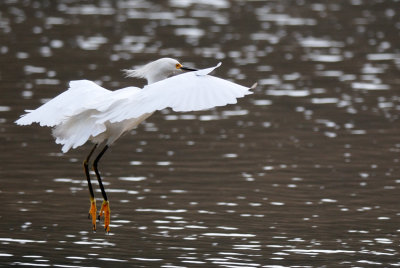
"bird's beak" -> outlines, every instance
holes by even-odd
[[[186,67],[184,66],[182,66],[181,69],[187,71],[198,71],[198,69]]]
[[[187,67],[180,64],[177,66],[177,69],[180,69],[186,71],[198,71],[198,69],[192,68]]]

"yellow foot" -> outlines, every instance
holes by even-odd
[[[110,210],[109,201],[107,201],[103,200],[103,201],[100,212],[99,216],[99,220],[104,214],[104,227],[106,232],[108,233],[110,230]]]
[[[93,231],[96,231],[96,222],[97,216],[96,218],[97,213],[96,204],[96,200],[91,198],[91,206],[89,212],[88,218],[92,220],[92,223]]]

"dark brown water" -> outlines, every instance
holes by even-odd
[[[399,241],[400,229],[399,187],[400,143],[400,30],[399,1],[368,0],[334,1],[193,1],[189,0],[153,1],[85,1],[63,0],[54,1],[6,0],[0,2],[0,142],[0,266],[88,267],[400,267]],[[166,110],[155,114],[130,135],[123,137],[102,160],[101,167],[112,208],[110,236],[102,232],[92,233],[87,214],[90,203],[81,161],[91,147],[87,145],[63,155],[46,128],[17,126],[12,123],[26,109],[32,109],[66,89],[69,81],[84,78],[97,81],[107,88],[115,89],[131,85],[144,85],[143,81],[123,78],[120,71],[164,56],[177,58],[187,65],[202,68],[224,62],[214,75],[250,86],[257,80],[259,84],[254,94],[233,105],[208,111],[180,114]],[[97,190],[98,207],[102,196]]]

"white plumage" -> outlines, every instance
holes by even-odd
[[[97,149],[99,144],[104,143],[104,147],[96,156],[92,166],[98,180],[104,201],[100,210],[99,217],[104,214],[104,222],[105,230],[109,232],[110,216],[109,202],[97,167],[99,161],[109,146],[117,140],[121,135],[134,128],[154,112],[169,107],[178,112],[197,111],[236,103],[237,99],[252,93],[249,88],[209,75],[217,66],[201,70],[195,70],[183,66],[176,60],[169,58],[163,58],[150,63],[136,70],[125,70],[127,76],[147,79],[148,85],[142,89],[135,87],[129,87],[114,91],[107,90],[91,81],[86,80],[70,81],[69,89],[41,106],[35,110],[27,110],[25,115],[15,122],[19,125],[29,125],[34,123],[53,128],[53,134],[58,144],[62,144],[62,151],[64,152],[82,145],[91,140],[95,145],[83,162],[83,166],[88,183],[91,203],[89,214],[92,220],[93,230],[96,230],[97,209],[89,171],[89,160]],[[167,78],[171,75],[181,72],[181,70],[194,71],[181,74]]]
[[[42,126],[54,127],[53,134],[56,139],[56,143],[63,145],[62,150],[65,154],[70,148],[75,148],[84,144],[89,140],[99,144],[105,140],[109,146],[125,132],[134,128],[154,112],[169,107],[178,112],[197,111],[236,103],[237,99],[251,93],[248,88],[210,75],[207,75],[221,64],[214,67],[197,71],[184,73],[149,84],[142,89],[130,87],[114,91],[107,90],[91,81],[85,80],[71,81],[68,90],[36,109],[30,111],[15,122],[20,125],[28,125],[34,123],[38,123]],[[128,75],[134,75],[142,77],[146,77],[143,71],[127,71]],[[143,67],[144,71],[151,72],[158,62],[153,62],[153,69],[148,66]],[[150,82],[156,80],[151,76]]]

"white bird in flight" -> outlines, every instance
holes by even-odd
[[[98,162],[109,147],[114,142],[125,133],[133,129],[156,111],[169,107],[178,112],[197,111],[236,103],[237,99],[249,94],[256,84],[249,88],[209,75],[218,66],[200,70],[185,67],[176,60],[171,58],[162,58],[134,70],[124,70],[128,77],[145,78],[149,84],[142,89],[135,87],[129,87],[113,91],[108,90],[91,81],[85,80],[70,81],[69,89],[52,99],[35,110],[28,110],[15,123],[19,125],[29,125],[33,123],[53,128],[52,132],[57,144],[62,144],[62,150],[65,154],[70,149],[83,145],[88,141],[94,142],[94,146],[83,162],[84,169],[88,184],[91,204],[89,212],[94,232],[96,228],[96,218],[100,219],[104,214],[104,226],[107,233],[110,228],[110,205],[98,169]],[[89,173],[89,162],[97,148],[99,150],[93,162],[92,167],[96,175],[103,198],[103,202],[97,218],[96,202]],[[191,71],[172,76],[182,70]]]

